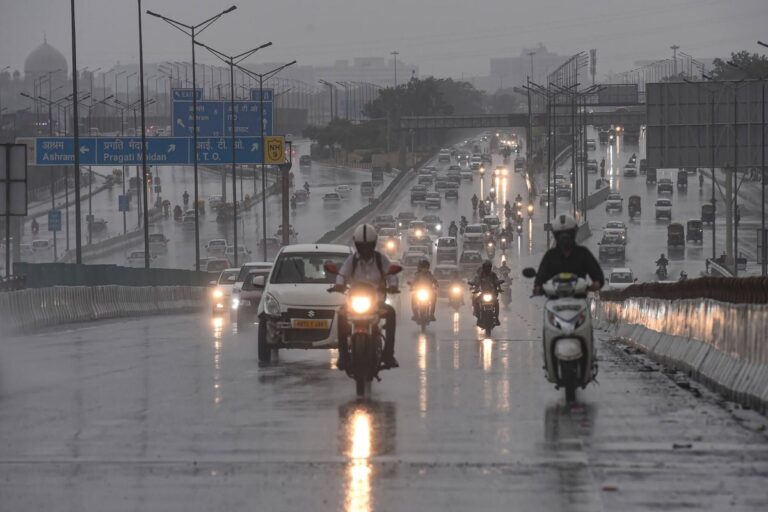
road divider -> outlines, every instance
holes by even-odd
[[[81,286],[28,289],[0,294],[0,318],[4,332],[21,332],[59,324],[124,317],[195,312],[201,310],[208,302],[207,287],[180,286],[137,287],[110,285],[89,287]]]
[[[621,301],[607,300],[602,293],[600,298],[592,302],[592,310],[597,326],[608,331],[615,337],[642,350],[655,360],[686,373],[733,400],[764,413],[768,412],[768,303],[734,303],[702,298],[673,300],[645,297],[633,297]]]

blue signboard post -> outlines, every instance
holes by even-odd
[[[54,232],[61,231],[61,210],[53,209],[48,211],[48,231]]]
[[[80,164],[98,166],[142,165],[141,137],[86,137],[80,139]],[[156,166],[171,165],[191,165],[193,161],[192,147],[193,142],[191,137],[146,137],[147,164]],[[44,137],[35,139],[35,165],[42,166],[66,165],[74,163],[73,139],[66,137]],[[226,165],[232,163],[231,147],[232,141],[231,137],[198,137],[198,161],[210,165]],[[235,138],[236,150],[236,164],[261,164],[262,154],[261,137],[249,136],[239,136]]]
[[[130,211],[130,196],[128,195],[119,195],[118,198],[118,211],[121,212],[125,212]]]

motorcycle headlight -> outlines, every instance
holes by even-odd
[[[528,205],[528,212],[533,212],[534,209],[532,205]]]
[[[506,238],[502,238],[502,242],[505,243],[507,242],[507,239]]]
[[[436,231],[441,231],[442,227],[441,224],[437,224],[435,227]]]
[[[429,290],[423,288],[416,291],[416,297],[419,302],[427,302],[430,298],[430,294]]]
[[[279,316],[281,312],[279,303],[277,299],[273,295],[268,293],[264,298],[264,310],[268,315],[273,316]]]
[[[387,243],[386,247],[391,250],[393,250],[395,249],[395,245],[394,241],[390,240]]]
[[[349,301],[350,307],[354,313],[359,314],[365,314],[370,312],[372,308],[373,303],[371,297],[364,295],[356,295],[351,297]]]
[[[417,238],[419,238],[423,236],[423,234],[421,230],[416,230],[415,233],[414,233]]]
[[[213,298],[215,299],[219,299],[223,297],[224,295],[223,291],[221,289],[217,288],[213,291]]]
[[[485,302],[489,303],[493,301],[493,295],[489,293],[484,293],[482,297],[483,302]]]
[[[454,295],[458,295],[462,293],[462,290],[460,286],[456,285],[454,285],[451,290],[451,293]]]

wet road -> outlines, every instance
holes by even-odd
[[[599,341],[600,384],[581,392],[577,405],[565,406],[562,394],[545,381],[541,367],[539,334],[542,301],[529,299],[530,281],[514,278],[510,304],[502,307],[501,324],[487,340],[475,329],[468,305],[455,314],[441,303],[434,323],[423,336],[408,318],[406,299],[402,297],[397,335],[398,369],[383,373],[370,401],[356,401],[353,382],[334,368],[335,351],[282,351],[272,365],[258,365],[254,329],[238,332],[227,320],[213,320],[206,314],[95,323],[5,339],[0,349],[0,488],[4,510],[259,510],[282,511],[311,510],[375,511],[380,510],[545,510],[549,511],[650,510],[764,510],[768,504],[764,483],[768,468],[767,419],[720,401],[717,397],[612,342]],[[516,277],[523,266],[537,263],[545,237],[534,234],[535,244],[525,235],[509,260]],[[467,213],[472,190],[481,188],[479,180],[463,184],[456,214]],[[508,177],[507,194],[523,187],[520,177]],[[391,213],[411,208],[407,199]]]

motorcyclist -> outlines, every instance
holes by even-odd
[[[458,227],[455,222],[456,221],[451,221],[451,222],[448,229],[448,235],[451,237],[456,237],[458,233]]]
[[[476,194],[473,194],[473,196],[471,200],[472,202],[473,211],[478,209],[478,202],[479,200]]]
[[[566,214],[560,214],[552,223],[551,229],[557,245],[547,251],[541,261],[534,281],[533,294],[539,296],[542,292],[542,285],[557,274],[565,272],[572,273],[582,278],[589,276],[592,281],[589,291],[597,291],[604,285],[605,279],[601,267],[588,248],[576,244],[576,234],[578,225],[574,218]]]
[[[185,190],[182,196],[184,206],[187,207],[189,202],[189,195],[187,191]]]
[[[177,204],[174,208],[174,218],[180,220],[182,217],[182,208],[178,205]]]
[[[39,225],[35,218],[34,220],[33,218],[31,225],[31,229],[33,234],[37,234],[39,230]]]
[[[502,279],[503,280],[509,284],[511,270],[507,264],[507,263],[506,259],[504,259],[501,264],[498,270],[498,274]]]
[[[465,230],[468,225],[468,222],[465,216],[462,215],[460,221],[460,232],[463,234]]]
[[[303,186],[303,187],[308,194],[310,190],[310,186],[307,180],[306,180]]]
[[[484,201],[479,204],[478,212],[480,216],[480,217],[484,217],[486,214],[486,209]]]
[[[520,210],[522,207],[522,198],[519,192],[515,199],[515,205],[518,210]]]
[[[685,271],[681,271],[680,274],[679,281],[683,281],[687,280],[688,276],[686,272]]]
[[[493,266],[491,260],[485,260],[477,271],[473,281],[469,282],[476,290],[485,291],[493,291],[495,297],[494,302],[494,320],[496,326],[500,325],[498,315],[499,311],[498,294],[500,290],[500,280],[493,270]],[[479,327],[479,306],[480,294],[473,293],[473,312],[476,317]]]
[[[430,270],[430,264],[428,260],[423,259],[418,262],[417,270],[412,279],[411,283],[411,287],[414,288],[420,284],[425,284],[432,288],[433,296],[430,307],[430,321],[436,321],[435,316],[434,315],[437,301],[435,300],[436,290],[439,284]],[[414,309],[412,319],[413,321],[417,321]]]
[[[669,264],[669,260],[666,258],[664,253],[662,253],[659,258],[655,263],[658,267],[662,267],[666,268]]]
[[[290,201],[290,206],[292,207],[290,208],[295,210],[297,207],[297,203],[295,195],[292,195]]]
[[[377,236],[376,228],[369,224],[362,224],[356,228],[353,237],[356,252],[350,255],[341,267],[337,276],[336,283],[337,289],[358,281],[367,282],[381,288],[396,289],[398,285],[397,276],[386,274],[391,262],[385,255],[376,250]],[[384,302],[384,297],[380,297],[380,306],[385,324],[385,345],[382,357],[382,364],[384,368],[392,368],[400,366],[394,356],[396,323],[396,314],[394,308]],[[338,327],[339,355],[337,366],[340,370],[346,370],[349,362],[348,357],[347,341],[349,334],[349,326],[346,313],[346,306],[342,306],[338,313],[339,318]]]
[[[514,237],[514,229],[510,223],[506,223],[508,224],[503,228],[502,232],[505,237],[507,237],[508,244],[512,242]]]

